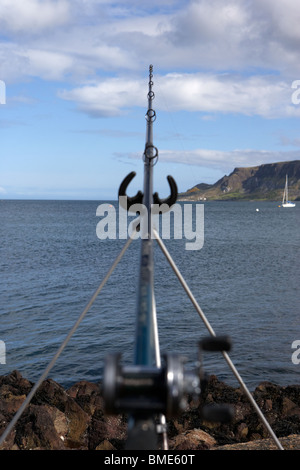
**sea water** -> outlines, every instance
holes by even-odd
[[[185,250],[186,239],[163,240],[177,266],[216,334],[229,335],[232,341],[231,359],[244,381],[251,389],[266,380],[282,385],[299,384],[300,362],[293,359],[295,341],[300,341],[299,292],[300,266],[300,203],[293,209],[281,209],[276,202],[204,202],[204,244],[200,250]],[[101,201],[57,201],[1,200],[1,226],[0,343],[4,346],[0,363],[0,375],[5,375],[16,369],[33,382],[39,378],[66,337],[127,240],[97,238],[96,228],[99,220],[95,213]],[[121,352],[124,364],[130,364],[133,360],[140,240],[134,240],[52,369],[48,376],[67,387],[80,380],[99,381],[102,376],[105,357],[108,353]],[[174,353],[182,355],[187,359],[186,368],[193,368],[197,362],[198,341],[209,333],[158,246],[154,240],[154,280],[160,347],[162,353]],[[238,385],[221,353],[205,353],[203,360],[207,372],[232,385]],[[117,208],[117,202],[110,203]]]

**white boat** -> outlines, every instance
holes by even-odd
[[[282,203],[282,207],[295,207],[296,204],[288,200],[288,177],[286,174],[286,181],[284,190]]]

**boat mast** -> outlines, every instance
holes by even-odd
[[[287,203],[288,201],[288,176],[286,173],[286,179],[285,186],[283,194],[282,204]]]

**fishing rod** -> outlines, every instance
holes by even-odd
[[[104,369],[103,394],[107,413],[128,413],[128,430],[127,449],[167,449],[167,437],[166,420],[176,416],[185,409],[187,394],[199,395],[201,391],[201,380],[204,384],[204,375],[201,361],[198,361],[198,370],[191,372],[185,371],[183,358],[173,354],[161,357],[158,334],[154,288],[153,239],[155,239],[153,228],[153,207],[156,213],[168,211],[177,201],[177,184],[171,175],[167,177],[170,188],[170,196],[161,200],[157,193],[153,193],[153,168],[158,159],[158,151],[153,142],[153,124],[156,119],[156,113],[153,107],[154,94],[153,89],[153,65],[149,66],[149,76],[148,107],[146,114],[146,142],[143,156],[144,166],[144,191],[138,191],[135,196],[129,197],[126,192],[128,185],[135,176],[135,172],[129,173],[119,187],[119,199],[126,210],[140,213],[139,224],[141,243],[138,290],[137,295],[136,326],[133,366],[121,366],[121,354],[114,354],[107,356]],[[204,349],[217,350],[230,350],[230,341],[226,338],[212,338],[209,343],[202,344]],[[218,419],[223,422],[228,419],[228,408],[219,410]]]
[[[175,355],[167,355],[162,363],[159,346],[155,302],[153,286],[153,253],[152,240],[158,236],[152,226],[152,204],[158,206],[161,213],[171,208],[177,198],[177,185],[171,176],[167,177],[171,191],[169,198],[161,200],[156,192],[152,195],[153,168],[158,158],[158,150],[153,144],[153,123],[157,117],[152,107],[154,96],[152,88],[153,69],[150,65],[149,76],[148,109],[146,114],[147,124],[146,144],[144,154],[144,194],[140,191],[133,197],[127,197],[126,190],[135,173],[130,173],[123,181],[119,189],[119,200],[128,211],[140,211],[140,224],[136,227],[90,299],[52,358],[34,385],[0,437],[0,448],[8,437],[43,382],[47,377],[97,298],[132,242],[136,231],[141,230],[140,273],[138,291],[134,362],[130,367],[121,367],[121,354],[109,355],[106,359],[103,381],[103,395],[107,412],[114,413],[126,412],[128,416],[128,430],[127,449],[153,449],[160,448],[167,449],[167,439],[166,418],[174,417],[181,411],[185,409],[186,403],[185,399],[187,394],[200,394],[200,384],[206,383],[199,354],[199,365],[197,371],[191,373],[184,371],[184,359]],[[215,338],[216,341],[202,342],[199,349],[218,350],[228,350],[229,341]],[[218,410],[217,417],[218,421],[227,420],[228,410]],[[206,419],[215,418],[208,413]],[[162,444],[159,443],[159,436],[162,436]],[[212,409],[212,415],[217,414]]]
[[[185,409],[188,395],[199,396],[205,388],[206,378],[203,368],[202,351],[221,351],[226,361],[271,437],[279,450],[283,450],[282,446],[229,357],[228,352],[232,346],[229,337],[217,337],[215,333],[154,227],[152,222],[153,208],[157,205],[155,213],[163,213],[175,204],[177,197],[177,184],[171,176],[167,177],[171,192],[168,198],[161,200],[157,193],[153,193],[153,167],[158,159],[158,150],[153,144],[153,124],[156,118],[156,114],[152,106],[154,98],[153,85],[153,69],[152,64],[149,69],[149,82],[146,142],[143,158],[144,162],[144,192],[138,191],[135,197],[128,197],[126,191],[129,184],[135,176],[135,172],[129,173],[119,187],[119,200],[127,211],[140,212],[140,221],[120,252],[55,354],[0,437],[0,448],[22,415],[42,383],[48,375],[124,255],[133,240],[136,231],[141,231],[140,272],[137,299],[136,327],[134,357],[133,366],[122,367],[120,353],[107,356],[103,375],[103,395],[107,413],[128,413],[128,430],[127,449],[168,449],[166,420],[176,416]],[[174,354],[167,354],[162,359],[159,346],[155,301],[153,283],[154,275],[153,250],[152,241],[154,237],[211,336],[199,341],[197,368],[192,371],[186,371],[183,358]],[[208,407],[200,412],[206,421],[227,422],[232,419],[232,409],[226,406]]]

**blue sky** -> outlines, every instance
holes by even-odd
[[[154,171],[154,186],[162,198],[168,194],[167,174],[172,174],[181,192],[201,182],[213,183],[236,167],[300,159],[300,104],[292,100],[294,82],[300,79],[300,3],[296,0],[184,0],[9,0],[0,0],[0,78],[6,87],[6,100],[0,106],[0,198],[55,199],[116,199],[120,182],[132,169],[138,174],[129,187],[133,194],[143,186],[143,168],[142,157],[145,141],[148,76],[149,65],[153,63],[156,119],[154,127],[154,142],[159,151],[159,160]]]

